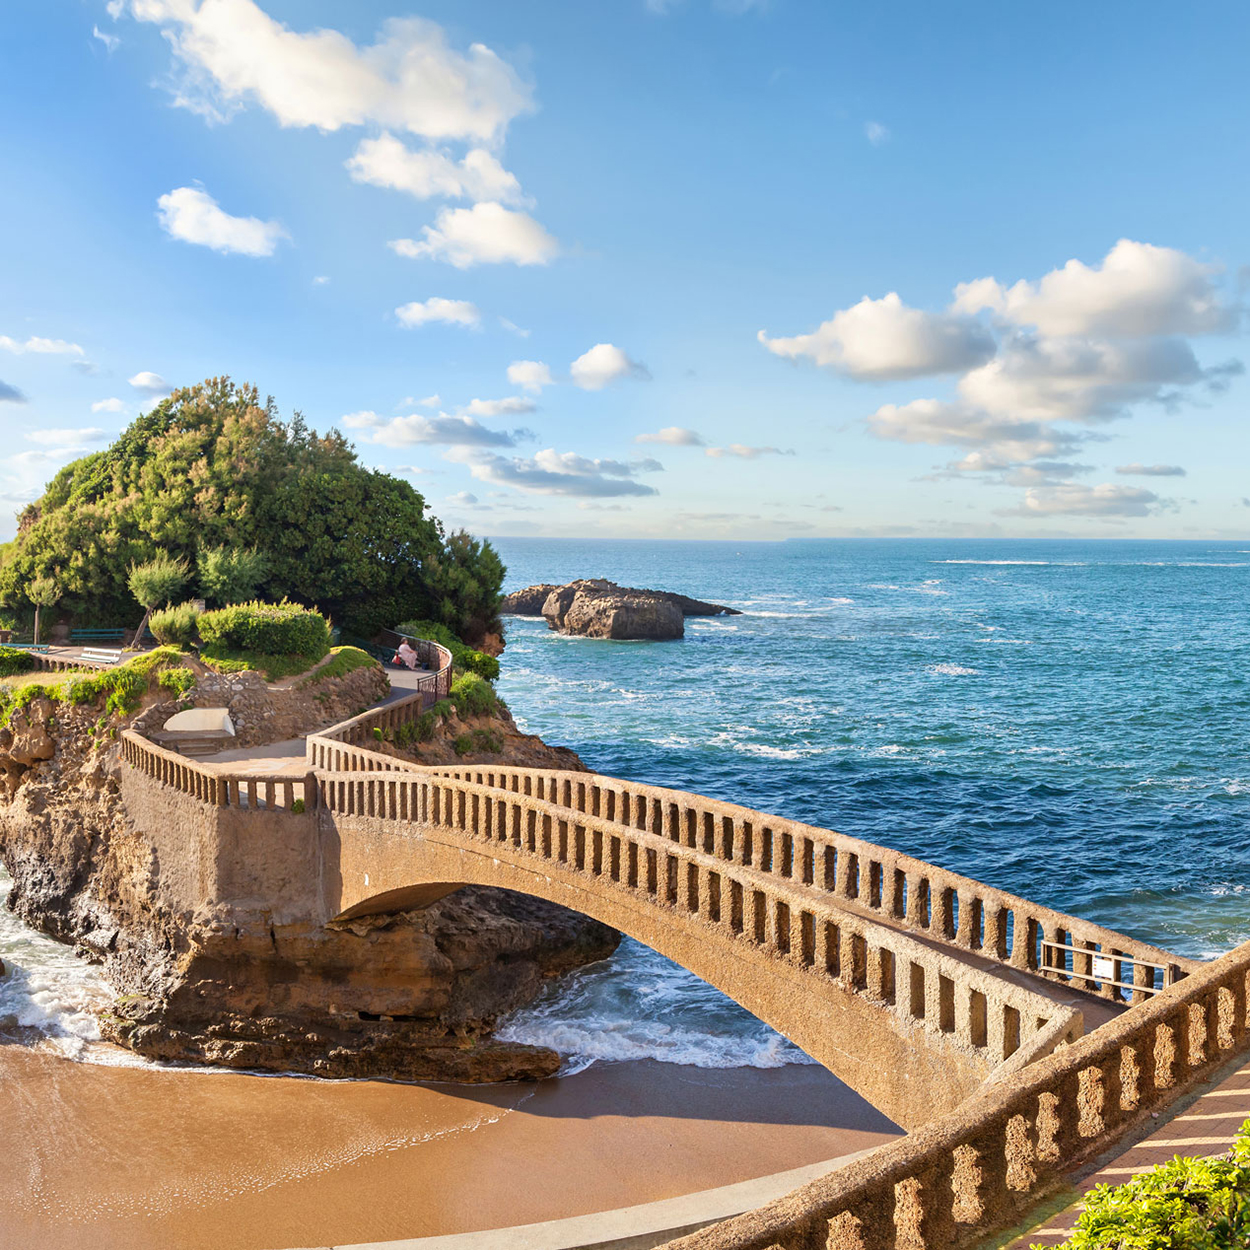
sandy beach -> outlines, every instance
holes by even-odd
[[[4,1126],[6,1182],[0,1192],[0,1247],[9,1250],[248,1250],[370,1241],[493,1228],[606,1210],[745,1180],[870,1147],[898,1130],[821,1067],[707,1070],[645,1062],[599,1065],[560,1081],[488,1087],[320,1081],[214,1072],[128,1068],[76,1063],[15,1045],[0,1046],[0,1121]]]

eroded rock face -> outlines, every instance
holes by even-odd
[[[171,893],[150,839],[138,833],[121,799],[118,740],[93,730],[98,708],[40,707],[36,701],[0,735],[0,763],[7,787],[0,799],[0,856],[14,880],[9,904],[26,922],[90,955],[120,996],[102,1026],[109,1036],[149,1056],[276,1071],[303,1071],[319,1075],[484,1081],[541,1077],[554,1072],[560,1057],[550,1050],[495,1042],[490,1034],[498,1016],[533,999],[546,978],[609,955],[619,940],[614,930],[552,904],[503,891],[467,887],[422,911],[392,914],[335,926],[306,921],[269,898],[183,909]],[[328,703],[360,697],[354,688],[321,690]],[[162,722],[174,705],[151,706],[140,717]],[[259,713],[258,694],[249,688],[245,700]]]
[[[563,586],[547,584],[535,585],[506,597],[500,612],[515,615],[543,615],[550,627],[560,632],[598,638],[621,639],[672,639],[684,636],[684,616],[738,614],[737,610],[670,592],[622,587],[605,579],[582,579]]]

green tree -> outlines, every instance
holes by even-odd
[[[132,564],[128,575],[127,584],[133,596],[145,610],[142,620],[134,636],[133,646],[138,647],[154,610],[169,606],[185,585],[190,575],[189,563],[184,559],[176,559],[165,553],[141,564]]]
[[[41,498],[21,512],[16,540],[0,554],[0,606],[20,606],[25,584],[58,570],[62,609],[90,625],[114,625],[133,609],[128,571],[163,554],[199,568],[213,550],[264,554],[268,569],[246,594],[277,600],[286,597],[318,608],[349,631],[367,636],[408,618],[437,618],[477,642],[476,631],[492,624],[504,571],[492,548],[465,535],[445,535],[409,482],[360,466],[352,447],[337,430],[318,436],[298,414],[284,423],[271,400],[262,403],[255,388],[221,377],[177,391],[138,419],[109,447],[67,465],[48,484]]]
[[[34,606],[35,612],[33,635],[33,642],[37,645],[40,641],[41,609],[57,604],[61,594],[55,578],[51,576],[41,576],[31,580],[25,587],[26,596]]]
[[[244,549],[219,546],[200,549],[197,555],[197,569],[201,593],[206,600],[224,606],[243,602],[254,597],[265,578],[269,567],[268,557],[254,548]]]

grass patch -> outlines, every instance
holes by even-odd
[[[361,668],[378,665],[378,661],[364,651],[354,646],[339,646],[331,649],[330,654],[332,658],[314,673],[309,674],[300,684],[301,689],[329,680],[342,677]]]
[[[458,735],[453,743],[453,749],[457,756],[463,756],[471,753],[488,754],[497,754],[502,748],[502,737],[491,730],[479,728],[472,731]]]
[[[31,673],[22,678],[0,682],[0,725],[7,724],[14,713],[40,698],[73,706],[104,705],[103,721],[113,714],[127,715],[135,711],[155,680],[160,687],[174,691],[181,697],[195,685],[195,674],[183,664],[184,654],[176,647],[159,647],[127,662],[107,668],[56,674],[54,680],[48,680],[49,674],[40,673],[36,680]]]
[[[305,673],[327,655],[330,650],[328,644],[317,655],[271,654],[232,648],[220,643],[207,643],[199,650],[199,659],[208,667],[219,673],[233,673],[245,671],[258,671],[268,683],[288,677],[298,676]]]

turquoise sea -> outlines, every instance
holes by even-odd
[[[1250,938],[1250,542],[852,540],[728,543],[500,539],[496,544],[508,566],[507,589],[590,576],[682,592],[740,608],[743,616],[687,620],[684,641],[619,643],[560,637],[535,618],[509,618],[500,689],[521,724],[553,742],[571,746],[598,772],[731,800],[883,844],[1192,956],[1208,958]],[[586,972],[510,1023],[510,1036],[553,1043],[588,1058],[654,1057],[716,1066],[786,1062],[792,1049],[714,992],[632,942],[613,961]]]

